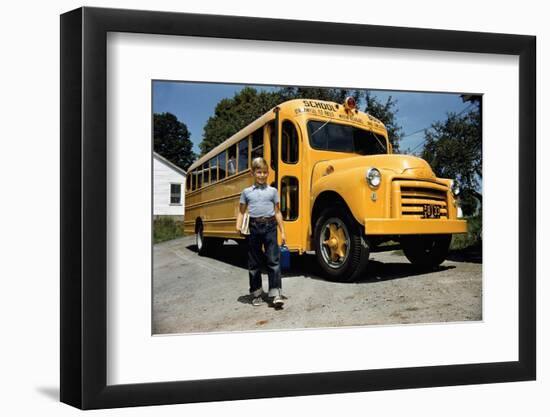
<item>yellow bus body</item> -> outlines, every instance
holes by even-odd
[[[392,153],[384,125],[372,116],[333,102],[297,99],[285,102],[268,112],[199,159],[189,168],[187,190],[184,229],[187,234],[196,233],[201,227],[204,238],[243,239],[235,228],[240,192],[254,182],[249,167],[253,156],[253,136],[257,145],[261,139],[263,146],[263,155],[270,165],[268,182],[278,188],[282,205],[295,205],[283,212],[288,249],[299,253],[315,250],[313,239],[316,218],[320,212],[320,205],[329,206],[336,201],[347,208],[367,238],[378,239],[391,236],[453,234],[467,232],[467,222],[458,218],[458,203],[451,189],[452,179],[437,178],[427,162],[418,157]],[[367,155],[314,148],[308,134],[308,125],[311,121],[322,130],[325,124],[348,126],[371,132],[382,138],[387,149],[385,154]],[[244,143],[248,142],[248,160],[236,174],[220,179],[224,168],[227,175],[230,148],[242,149],[241,155],[245,156]],[[381,184],[372,188],[365,179],[369,168],[375,168],[381,173]],[[435,218],[426,218],[426,208],[435,208],[438,214]],[[204,184],[207,170],[217,181]],[[220,167],[218,155],[225,154],[225,167]],[[200,175],[204,176],[199,188],[197,182]],[[276,145],[275,155],[271,145]]]

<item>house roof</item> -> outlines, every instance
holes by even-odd
[[[187,172],[159,154],[155,152],[153,152],[153,157],[158,160],[158,161],[163,163],[175,171],[185,176],[187,175]]]

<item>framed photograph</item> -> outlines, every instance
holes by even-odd
[[[82,8],[61,15],[61,401],[83,409],[214,401],[531,380],[536,379],[535,164],[535,38],[528,36],[114,9]]]
[[[482,321],[482,281],[482,96],[470,93],[421,92],[294,86],[252,85],[156,80],[152,82],[153,142],[153,249],[152,331],[155,335],[244,331],[338,328],[354,326]],[[273,244],[281,244],[288,261],[266,246],[264,256],[255,224],[258,215],[268,215]],[[264,187],[278,197],[278,206],[256,207],[254,197]],[[243,199],[243,221],[237,230],[241,195]],[[250,309],[267,303],[271,309]],[[256,267],[256,257],[266,264]],[[267,281],[261,286],[262,269]],[[270,253],[276,257],[260,259]]]

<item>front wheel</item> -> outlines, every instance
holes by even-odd
[[[334,207],[323,210],[315,225],[314,232],[315,248],[317,260],[323,272],[329,279],[342,282],[351,282],[357,280],[366,268],[369,256],[369,247],[358,224],[344,207]]]
[[[405,236],[401,239],[401,243],[404,254],[411,263],[420,267],[427,268],[433,268],[439,266],[446,259],[451,241],[452,235],[448,234],[443,235],[423,235]]]

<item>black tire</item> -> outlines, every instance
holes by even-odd
[[[415,235],[402,237],[401,244],[403,251],[408,260],[414,265],[424,268],[434,268],[440,265],[446,259],[451,241],[452,235],[448,234],[443,235]]]
[[[338,205],[335,207],[325,208],[321,213],[315,224],[314,231],[314,244],[317,260],[323,274],[330,280],[342,282],[352,282],[358,280],[367,267],[370,250],[360,226],[345,207]],[[336,238],[336,244],[333,240],[333,246],[327,242]],[[330,225],[335,226],[332,230]]]
[[[196,236],[196,243],[197,249],[199,256],[205,256],[216,252],[221,250],[224,240],[219,238],[206,237],[204,236],[203,227],[202,223],[198,225]]]

